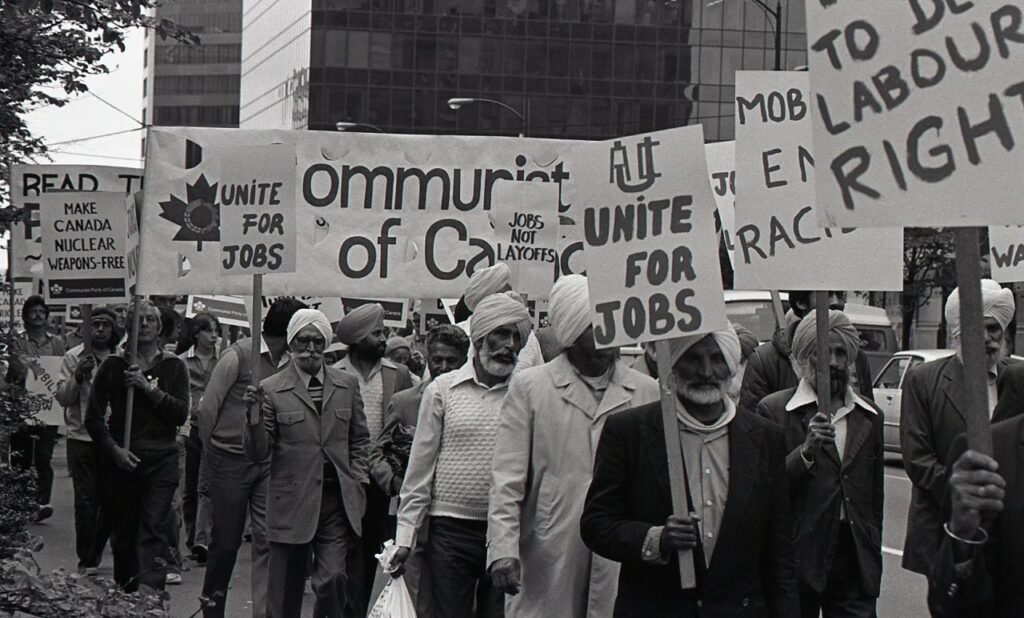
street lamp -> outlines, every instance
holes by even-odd
[[[448,99],[447,103],[450,109],[457,111],[464,106],[479,103],[485,103],[497,105],[509,111],[519,118],[522,124],[522,128],[519,137],[525,137],[528,129],[529,99],[526,99],[526,116],[514,108],[503,102],[494,99],[484,98],[452,97]]]
[[[335,125],[336,130],[344,132],[355,129],[369,129],[369,130],[381,133],[385,133],[385,131],[379,127],[371,124],[354,122],[337,122]]]
[[[774,70],[778,71],[782,70],[781,53],[782,13],[782,0],[777,0],[775,10],[771,9],[765,0],[750,0],[755,4],[767,15],[773,18],[774,31],[775,63]]]

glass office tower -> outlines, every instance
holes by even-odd
[[[337,122],[366,123],[390,132],[503,135],[519,134],[525,124],[514,114],[495,105],[476,104],[452,111],[445,102],[452,97],[484,97],[499,100],[527,116],[526,131],[530,136],[581,139],[598,139],[701,122],[709,141],[733,139],[734,71],[775,67],[774,18],[751,0],[256,0],[244,0],[240,124],[248,128],[302,128],[332,130]],[[781,67],[791,69],[806,64],[803,0],[785,0],[782,4]],[[766,0],[774,10],[776,0]]]

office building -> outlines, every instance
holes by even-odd
[[[528,118],[527,131],[531,136],[593,139],[703,122],[709,141],[733,138],[734,72],[740,69],[772,69],[775,63],[774,18],[752,0],[244,0],[240,126],[248,128],[304,128],[329,131],[338,122],[369,123],[390,132],[516,135],[525,124],[514,114],[495,105],[478,104],[451,111],[446,102],[450,97],[486,97],[502,101]],[[806,63],[803,0],[789,0],[782,5],[781,67],[791,69]]]

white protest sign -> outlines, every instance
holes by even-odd
[[[340,298],[345,315],[346,314],[364,304],[376,303],[381,305],[385,311],[383,322],[386,327],[404,328],[407,324],[408,316],[408,302],[403,299],[370,299],[348,298]]]
[[[496,252],[498,260],[506,263],[509,267],[513,289],[533,299],[547,299],[554,281],[555,267],[559,237],[558,203],[559,187],[551,183],[521,183],[501,182],[494,187]]]
[[[25,207],[28,211],[28,222],[15,222],[12,227],[12,250],[14,254],[14,261],[11,267],[16,277],[42,276],[42,252],[39,229],[39,196],[51,193],[74,191],[78,192],[107,191],[125,194],[141,189],[143,177],[142,169],[91,165],[28,165],[18,164],[11,167],[11,202],[13,207]]]
[[[24,280],[21,281],[15,280],[14,284],[14,293],[13,320],[15,328],[22,328],[22,323],[21,313],[26,299],[33,294],[33,282]],[[12,313],[10,287],[11,283],[4,282],[0,284],[0,291],[2,291],[2,298],[0,298],[0,325],[5,326],[11,321]]]
[[[991,269],[992,279],[1001,283],[1024,282],[1024,226],[990,226],[989,231],[989,262]]]
[[[209,313],[215,316],[222,325],[235,326],[246,328],[250,327],[246,303],[243,298],[235,296],[203,295],[190,295],[187,299],[185,316],[190,318],[200,313]]]
[[[472,273],[496,262],[495,241],[489,215],[493,208],[493,187],[499,180],[516,184],[561,183],[571,176],[560,154],[573,142],[551,140],[458,136],[385,135],[327,132],[151,127],[147,139],[146,191],[142,212],[139,293],[144,294],[186,294],[198,291],[241,296],[251,291],[248,277],[221,277],[222,231],[219,222],[225,195],[220,176],[225,164],[216,153],[272,144],[287,144],[296,149],[295,188],[296,274],[266,274],[262,288],[269,295],[363,296],[389,298],[398,290],[409,297],[460,297]],[[559,212],[570,215],[571,206],[560,198]]]
[[[127,281],[129,295],[133,294],[138,280],[139,252],[140,237],[138,204],[142,196],[141,191],[127,195],[124,204],[125,210],[124,214],[127,228],[126,257]]]
[[[434,327],[444,324],[453,324],[450,313],[446,308],[444,301],[440,299],[422,299],[420,305],[420,326],[421,334],[425,334]],[[457,298],[452,302],[457,303]]]
[[[652,341],[723,329],[726,322],[714,218],[715,204],[708,179],[702,127],[698,125],[578,146],[570,152],[572,198],[575,208],[583,210],[583,230],[590,297],[596,344],[601,348],[641,341]]]
[[[221,275],[249,274],[286,273],[295,272],[295,147],[287,144],[265,144],[217,152],[221,161],[220,191]]]
[[[705,149],[708,167],[708,172],[716,205],[717,220],[721,240],[725,245],[728,251],[730,261],[734,263],[735,179],[735,141],[706,144]]]
[[[818,219],[827,226],[931,226],[1009,224],[1024,223],[1020,202],[1024,164],[1024,114],[1020,113],[1024,91],[1024,31],[1021,26],[1024,10],[1019,0],[993,2],[949,0],[891,0],[827,1],[807,1],[807,42],[813,93],[814,151],[820,171],[817,183]],[[794,112],[794,102],[787,100],[774,105],[766,100],[757,105],[773,116]],[[811,107],[807,97],[798,105]]]
[[[126,259],[127,225],[124,194],[112,192],[68,192],[43,194],[39,199],[40,229],[42,241],[46,301],[51,302],[98,303],[126,301],[128,296]]]
[[[735,288],[742,290],[789,289],[831,290],[900,290],[903,285],[902,229],[819,229],[813,212],[815,176],[809,108],[769,103],[769,109],[783,110],[781,117],[763,113],[751,101],[780,101],[807,102],[807,72],[741,72],[736,76],[736,153]]]
[[[25,357],[29,369],[26,379],[26,390],[31,394],[45,396],[47,405],[34,416],[37,420],[48,425],[64,426],[63,409],[56,399],[55,395],[60,384],[60,372],[62,357],[58,356],[43,356],[41,357]]]

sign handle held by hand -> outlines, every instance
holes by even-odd
[[[129,365],[135,364],[137,360],[138,336],[138,332],[140,319],[139,312],[139,297],[133,294],[131,309],[132,319],[130,327],[129,340]],[[126,396],[126,411],[124,435],[124,449],[130,450],[135,388],[128,384]]]
[[[252,342],[251,351],[251,385],[258,386],[261,378],[260,373],[260,362],[262,342],[261,333],[262,309],[262,298],[263,278],[263,274],[254,274],[252,286],[252,312],[250,328]]]
[[[832,409],[830,385],[830,360],[831,352],[829,342],[829,307],[827,291],[818,291],[813,294],[815,299],[816,351],[815,384],[818,400],[819,412],[823,411],[831,418],[834,412]]]
[[[977,227],[960,227],[955,229],[955,239],[957,282],[959,288],[961,333],[960,342],[964,375],[964,400],[968,404],[965,417],[968,448],[987,455],[992,454],[992,440],[990,420],[988,410],[988,382],[986,373],[985,330],[982,306],[980,261],[978,256],[979,234]]]
[[[676,400],[670,350],[668,341],[655,341],[664,434],[672,499],[673,514],[680,515],[690,514],[692,508],[686,487],[685,465],[682,455],[676,411]],[[682,550],[678,552],[681,584],[684,591],[697,588],[693,550]]]

